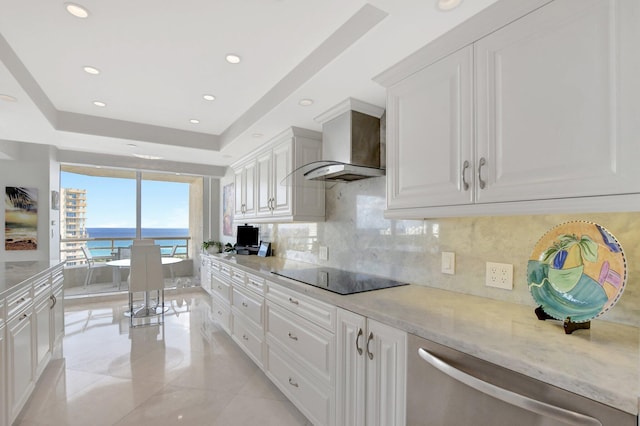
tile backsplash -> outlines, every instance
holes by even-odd
[[[638,287],[639,265],[635,261],[640,255],[640,213],[626,213],[479,217],[418,220],[390,220],[383,217],[385,205],[385,177],[336,184],[326,192],[326,221],[319,223],[273,224],[261,225],[261,239],[272,242],[276,256],[354,271],[374,274],[418,284],[522,304],[535,306],[527,286],[526,273],[527,260],[538,239],[551,228],[561,223],[574,220],[585,220],[599,223],[610,231],[619,241],[625,252],[628,264],[628,280],[624,293],[616,306],[601,317],[606,320],[640,326],[640,291]],[[486,261],[514,264],[514,287],[512,291],[486,287],[484,283]],[[447,275],[440,272],[442,251],[455,252],[455,275]],[[319,245],[328,246],[329,254],[327,261],[318,260]]]

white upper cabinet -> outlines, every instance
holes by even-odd
[[[412,207],[420,200],[430,200],[430,205],[454,205],[471,203],[473,199],[469,183],[473,176],[472,153],[472,69],[473,49],[469,46],[412,75],[389,88],[387,111],[387,194],[388,208],[401,208]]]
[[[322,147],[321,134],[317,132],[298,128],[291,128],[271,140],[260,150],[232,167],[236,176],[236,200],[244,195],[238,189],[238,182],[242,182],[242,174],[247,168],[246,164],[252,164],[251,176],[255,176],[254,187],[256,192],[245,190],[246,197],[236,202],[235,219],[253,223],[307,221],[323,221],[325,212],[324,195],[324,182],[307,181],[299,174],[291,174],[297,167],[320,160]],[[256,196],[249,204],[248,196]]]
[[[634,90],[624,89],[626,83],[636,83],[624,81],[623,71],[628,60],[638,60],[640,45],[632,46],[622,40],[627,27],[639,23],[630,20],[626,10],[635,0],[565,0],[553,2],[475,43],[477,103],[477,156],[486,159],[487,165],[479,172],[487,187],[477,189],[476,202],[487,202],[575,197],[640,192],[638,126],[624,118],[624,105],[631,106],[631,99],[626,99]],[[634,99],[639,94],[636,86]]]
[[[241,165],[234,167],[235,185],[235,208],[234,217],[239,220],[254,217],[256,213],[255,201],[256,175],[256,162],[253,158],[251,161],[247,161]]]
[[[517,8],[514,2],[502,1],[416,53],[377,78],[380,83],[388,87],[387,116],[387,217],[410,218],[462,215],[640,210],[640,167],[634,164],[640,157],[638,108],[632,103],[640,97],[640,25],[640,3],[636,0],[558,0],[550,2],[531,2],[530,9]],[[449,43],[452,48],[447,56],[445,48]]]

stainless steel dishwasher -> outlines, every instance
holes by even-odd
[[[474,357],[413,335],[409,333],[408,344],[407,397],[407,426],[463,426],[467,425],[482,426],[565,426],[569,425],[594,426],[637,426],[637,416],[619,410]]]

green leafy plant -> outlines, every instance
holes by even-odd
[[[208,251],[209,248],[216,248],[218,252],[222,252],[222,248],[223,246],[222,242],[213,240],[206,240],[208,241],[203,241],[201,246],[204,251]]]

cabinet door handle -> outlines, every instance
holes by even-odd
[[[222,315],[222,311],[219,310],[217,311],[218,315],[222,316],[220,315]]]
[[[469,184],[466,180],[466,170],[469,168],[470,164],[468,160],[465,160],[463,164],[461,175],[463,186],[463,190],[466,191],[469,189]]]
[[[422,348],[418,348],[418,353],[420,357],[432,366],[450,377],[479,391],[509,404],[546,417],[551,417],[563,423],[573,425],[598,426],[602,426],[601,422],[595,418],[571,411],[530,398],[484,381],[456,368]]]
[[[290,296],[289,299],[290,303],[297,305],[299,304],[299,301],[291,298]]]
[[[243,302],[241,303],[243,307],[247,308],[248,306],[249,305],[245,302]]]
[[[244,339],[242,340],[248,341],[249,339],[245,333],[242,337]]]
[[[21,321],[27,318],[28,315],[25,312],[19,319],[18,321],[20,322]]]
[[[55,306],[57,302],[57,300],[55,296],[54,295],[50,295],[50,299],[52,302],[52,306],[51,304],[50,309],[53,309]]]
[[[482,167],[487,163],[485,158],[481,157],[479,161],[478,172],[478,176],[479,188],[483,190],[486,186],[486,182],[482,179],[482,175],[481,170],[482,172]]]
[[[24,302],[26,300],[24,299],[26,298],[22,297],[14,303],[17,305],[18,305]]]
[[[362,328],[359,328],[355,343],[357,351],[359,355],[362,355],[363,351],[359,344],[359,341],[363,334],[363,332]]]
[[[298,339],[298,337],[294,335],[290,332],[289,331],[288,336],[289,338],[295,341],[299,340]]]
[[[290,376],[288,380],[288,381],[290,385],[297,388],[298,387],[299,387],[298,383],[294,381],[293,380]]]
[[[367,354],[370,360],[373,360],[374,356],[372,352],[370,351],[369,346],[374,337],[373,333],[371,331],[370,333],[367,341],[366,350]]]

